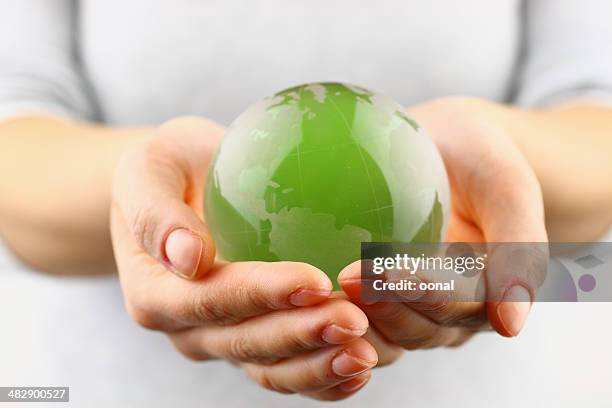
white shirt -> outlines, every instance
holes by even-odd
[[[201,0],[7,0],[0,4],[0,119],[28,113],[43,113],[121,125],[158,123],[181,114],[199,114],[226,124],[252,102],[286,87],[309,81],[334,80],[355,83],[387,94],[405,105],[451,94],[464,94],[527,106],[543,106],[578,98],[612,102],[612,2],[605,0],[467,0],[386,0],[378,2],[339,0]],[[317,403],[297,396],[275,395],[251,383],[239,370],[223,362],[191,363],[176,352],[162,334],[145,331],[129,321],[116,278],[58,278],[27,270],[5,252],[0,258],[0,385],[41,385],[70,386],[72,406],[103,407],[313,406]],[[612,309],[606,304],[536,304],[525,331],[515,340],[484,333],[459,349],[410,352],[393,366],[376,371],[366,388],[338,406],[378,406],[477,407],[602,406],[612,401],[612,356],[608,320]]]

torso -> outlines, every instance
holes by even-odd
[[[333,1],[288,1],[282,0],[240,1],[236,0],[198,1],[181,0],[153,2],[146,0],[82,0],[80,12],[80,55],[105,120],[117,124],[152,124],[183,114],[202,115],[226,124],[253,102],[269,94],[303,82],[329,80],[355,83],[387,94],[405,105],[449,94],[473,95],[495,100],[506,100],[513,79],[516,60],[520,52],[520,0],[453,2],[447,0],[360,2],[347,0]]]

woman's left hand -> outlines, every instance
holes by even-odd
[[[542,196],[537,178],[523,155],[497,120],[502,109],[499,105],[471,98],[446,98],[414,107],[410,112],[427,131],[439,148],[449,175],[452,205],[449,224],[448,242],[547,242]],[[372,326],[387,340],[408,349],[414,349],[461,345],[477,331],[493,328],[501,335],[509,337],[518,335],[524,325],[537,289],[543,280],[545,271],[536,266],[522,270],[504,270],[488,268],[486,272],[486,300],[466,302],[451,298],[437,304],[413,301],[366,304],[361,302],[360,289],[361,282],[360,265],[357,261],[344,269],[339,277],[339,282],[348,297],[362,308],[369,318]]]

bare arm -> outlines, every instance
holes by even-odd
[[[108,229],[108,214],[111,176],[116,162],[122,153],[151,134],[151,129],[114,129],[44,118],[31,117],[12,120],[0,125],[0,151],[5,152],[0,163],[0,232],[11,248],[28,263],[46,270],[64,273],[93,273],[108,269],[112,264],[112,254]],[[540,181],[544,195],[548,229],[551,240],[586,240],[598,238],[612,222],[612,109],[586,105],[576,105],[543,111],[522,110],[471,98],[448,98],[419,107],[420,115],[443,121],[439,113],[470,115],[504,129],[528,159]]]
[[[151,133],[151,129],[116,129],[41,117],[25,117],[3,122],[0,126],[0,233],[12,250],[26,262],[39,269],[57,273],[98,273],[114,269],[109,227],[110,186],[114,167],[123,152],[144,139]]]
[[[597,239],[608,229],[612,222],[612,109],[593,105],[567,105],[555,109],[543,111],[525,111],[503,108],[505,118],[504,123],[514,140],[525,155],[538,176],[543,190],[548,230],[552,241],[584,241]]]

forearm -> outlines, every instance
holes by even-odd
[[[580,241],[595,240],[607,230],[612,222],[612,109],[586,105],[568,106],[548,110],[528,111],[503,107],[504,125],[530,163],[540,181],[544,197],[548,230],[551,240],[564,241]]]
[[[36,268],[56,273],[95,273],[112,270],[113,261],[108,224],[111,180],[115,164],[124,151],[148,136],[150,129],[115,129],[45,118],[30,117],[17,119],[0,124],[0,151],[2,155],[0,162],[0,232],[6,242],[17,255]]]

